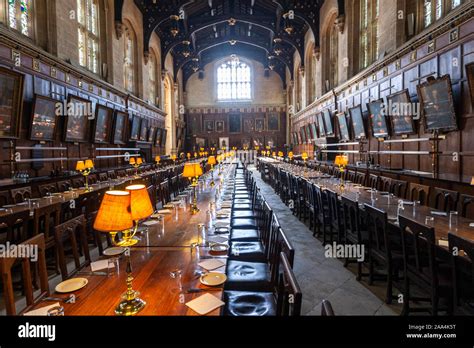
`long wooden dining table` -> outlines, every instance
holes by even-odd
[[[200,241],[198,235],[198,224],[205,224],[210,202],[215,200],[215,192],[218,186],[213,187],[209,185],[198,194],[197,204],[200,212],[193,216],[189,209],[179,209],[177,219],[175,214],[163,214],[164,222],[164,231],[162,230],[161,221],[150,226],[142,223],[137,236],[139,242],[130,249],[133,281],[133,289],[140,292],[140,298],[146,302],[145,307],[136,315],[153,316],[194,316],[199,314],[187,307],[186,303],[204,294],[209,293],[220,299],[222,295],[222,287],[209,287],[202,284],[196,271],[206,271],[197,264],[207,259],[220,259],[225,265],[213,271],[225,273],[226,254],[212,254],[209,247],[196,247],[192,245]],[[127,257],[123,254],[119,258],[118,272],[111,276],[98,272],[92,272],[89,266],[73,277],[86,278],[88,282],[86,286],[74,293],[75,303],[60,303],[66,316],[102,316],[115,315],[115,309],[126,289],[126,271]],[[181,271],[182,290],[180,292],[178,280],[172,277],[171,272]],[[36,309],[57,301],[43,301],[32,309]],[[69,294],[56,294],[53,289],[51,296],[56,297],[67,298]],[[206,315],[213,316],[221,315],[219,308]],[[219,179],[214,181],[219,184]]]
[[[280,169],[298,177],[308,180],[314,184],[320,186],[323,191],[327,190],[331,190],[337,193],[339,197],[343,196],[354,201],[358,201],[360,208],[364,210],[364,204],[370,205],[387,213],[389,223],[393,228],[393,230],[398,230],[398,215],[406,217],[421,223],[434,227],[436,236],[437,244],[443,248],[447,248],[447,242],[448,234],[451,233],[474,242],[474,221],[460,216],[456,216],[456,222],[450,226],[449,221],[449,212],[442,212],[430,207],[417,204],[416,207],[412,201],[392,195],[387,192],[373,191],[369,188],[349,182],[345,181],[342,187],[340,179],[331,176],[316,170],[283,163],[277,164]],[[404,201],[403,209],[399,209],[400,201]],[[433,218],[433,221],[427,221],[427,217]]]

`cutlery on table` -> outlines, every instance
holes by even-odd
[[[195,288],[191,288],[185,291],[186,294],[198,293],[205,292],[219,291],[223,291],[223,289],[221,288],[211,288],[207,289]]]
[[[71,295],[65,298],[59,297],[46,297],[41,299],[41,301],[60,301],[66,303],[73,303],[71,302],[78,300],[76,299],[80,298],[74,295]]]
[[[102,272],[98,271],[94,272],[90,271],[89,272],[85,271],[86,272],[80,272],[76,273],[76,275],[89,276],[106,276],[109,274],[106,272]]]

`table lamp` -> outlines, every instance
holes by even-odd
[[[135,178],[139,178],[138,171],[139,168],[143,162],[142,158],[140,157],[137,158],[131,157],[128,163],[134,167],[136,172],[135,173]]]
[[[92,171],[94,167],[94,164],[92,160],[89,159],[84,162],[85,161],[78,161],[76,164],[76,171],[80,172],[84,177],[85,179],[85,191],[90,193],[93,189],[89,187],[88,182],[88,177]]]
[[[161,161],[161,157],[160,156],[156,156],[155,159],[156,164],[159,165]]]
[[[199,210],[197,206],[197,192],[196,188],[198,183],[196,178],[199,178],[200,175],[202,175],[202,168],[198,165],[200,164],[192,163],[186,163],[183,169],[183,177],[188,178],[191,182],[191,184],[194,190],[193,197],[193,203],[191,209],[191,214],[193,215],[198,214]],[[196,167],[199,166],[199,169]],[[200,168],[200,172],[199,174],[199,170]]]
[[[341,181],[340,186],[342,190],[344,187],[344,177],[345,169],[348,164],[348,156],[346,155],[337,155],[335,159],[335,165],[338,166],[341,173]]]
[[[290,161],[292,161],[294,157],[294,154],[291,150],[288,154],[288,157]]]
[[[190,160],[191,158],[191,153],[187,153],[187,159]]]
[[[174,164],[175,164],[177,157],[175,154],[171,155],[170,157]]]
[[[217,162],[215,156],[210,156],[208,159],[208,163],[211,167],[211,174],[212,176],[211,187],[213,187],[215,186],[214,177],[214,164],[215,166]]]
[[[308,154],[305,152],[303,152],[301,158],[302,156],[302,158],[304,162],[304,166],[305,168],[304,171],[305,176],[307,172],[306,162],[308,158]]]
[[[127,291],[122,295],[121,300],[115,310],[116,315],[132,316],[139,312],[145,306],[146,302],[139,298],[139,292],[133,290],[132,283],[133,281],[130,254],[130,247],[137,243],[137,240],[133,238],[132,232],[134,224],[132,212],[136,209],[132,208],[131,193],[126,191],[108,191],[105,194],[94,222],[94,229],[101,232],[110,234],[114,245],[127,248],[125,253],[127,256],[127,277],[126,281],[127,287]],[[122,232],[122,238],[119,242],[116,239],[117,234]]]
[[[138,225],[140,220],[146,219],[152,215],[154,211],[150,198],[148,191],[145,185],[141,184],[131,185],[124,189],[130,193],[131,206],[130,207],[132,218],[135,224],[133,235],[135,235],[138,229]]]
[[[195,159],[198,158],[198,153],[196,152],[195,151],[194,156]]]

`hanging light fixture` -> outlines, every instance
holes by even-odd
[[[268,65],[269,69],[273,71],[274,70],[276,66],[275,57],[273,56],[269,56],[268,59]]]
[[[232,46],[236,45],[237,41],[234,39],[233,39],[229,41],[230,45]]]
[[[288,13],[283,14],[284,22],[284,30],[290,35],[292,35],[295,31],[295,29],[291,22],[292,16],[291,11],[287,12]]]
[[[191,54],[190,46],[191,42],[186,40],[181,43],[184,45],[182,52],[182,55],[186,58],[188,58]]]
[[[282,39],[280,38],[275,38],[274,41],[275,45],[274,46],[274,51],[277,56],[279,56],[281,55],[283,51],[282,44]]]
[[[179,33],[179,16],[175,15],[171,15],[173,16],[170,16],[171,23],[171,27],[170,32],[173,37],[176,37]]]
[[[200,69],[199,63],[199,59],[197,58],[193,58],[192,61],[193,61],[192,65],[192,69],[195,73],[199,71]]]

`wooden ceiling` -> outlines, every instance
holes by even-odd
[[[161,54],[163,66],[167,54],[172,54],[174,61],[174,70],[173,74],[176,80],[178,72],[182,69],[185,84],[192,74],[200,72],[206,64],[233,54],[259,61],[267,68],[278,73],[286,86],[286,68],[288,68],[293,79],[294,52],[298,52],[301,57],[305,56],[304,38],[307,31],[312,30],[316,39],[316,47],[319,47],[320,8],[325,0],[135,0],[136,4],[143,14],[144,55],[149,55],[149,44],[152,33],[156,32],[161,40]],[[122,18],[123,0],[115,0],[115,21],[121,24]],[[344,0],[338,0],[340,15],[344,14]]]

